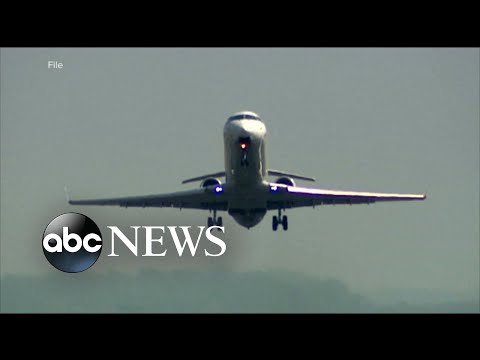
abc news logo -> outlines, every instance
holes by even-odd
[[[85,215],[77,213],[67,213],[59,216],[50,222],[44,232],[42,242],[43,251],[48,261],[56,268],[64,272],[73,273],[81,272],[91,267],[99,258],[103,245],[101,232],[95,222]],[[153,230],[165,232],[165,226],[131,226],[136,233],[133,242],[116,226],[107,226],[111,231],[111,253],[106,256],[119,257],[115,252],[115,239],[119,239],[134,255],[138,257],[138,229],[145,228],[145,252],[142,256],[151,257],[166,256],[167,250],[156,254],[153,250],[153,245],[156,241],[163,246],[163,236],[154,237]],[[190,226],[180,226],[183,241],[177,233],[177,226],[167,226],[176,248],[178,255],[182,256],[187,246],[194,257],[205,226],[197,226],[200,230],[195,244],[190,233]],[[211,253],[204,249],[204,256],[222,256],[226,250],[226,245],[223,240],[212,234],[213,229],[224,231],[224,227],[212,226],[206,229],[205,235],[208,240],[220,248],[217,253]]]

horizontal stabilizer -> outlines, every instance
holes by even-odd
[[[187,179],[182,181],[182,184],[203,180],[208,178],[217,177],[221,177],[225,176],[225,171],[221,171],[223,172],[219,172],[211,174],[203,175],[198,177]]]
[[[276,170],[269,169],[268,171],[268,175],[273,176],[286,176],[292,178],[310,181],[315,181],[315,178],[303,176],[295,174],[288,173]]]

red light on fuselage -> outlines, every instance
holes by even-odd
[[[246,143],[240,143],[240,146],[242,150],[246,149],[247,145]]]

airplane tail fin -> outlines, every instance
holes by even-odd
[[[281,171],[269,169],[267,172],[268,172],[268,175],[273,176],[286,176],[292,178],[303,180],[312,181],[314,182],[315,180],[316,179],[312,177],[308,177],[300,175],[289,173],[288,173]]]

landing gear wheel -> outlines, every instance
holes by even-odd
[[[278,225],[279,224],[277,216],[273,216],[272,223],[272,227],[273,231],[277,231]]]
[[[284,215],[282,219],[282,226],[284,231],[288,230],[288,219],[286,215]]]
[[[208,217],[208,222],[207,220],[208,227],[214,226],[213,225],[213,221],[212,217]]]
[[[217,222],[217,226],[222,227],[223,223],[222,217],[220,217],[222,216],[218,217]]]

